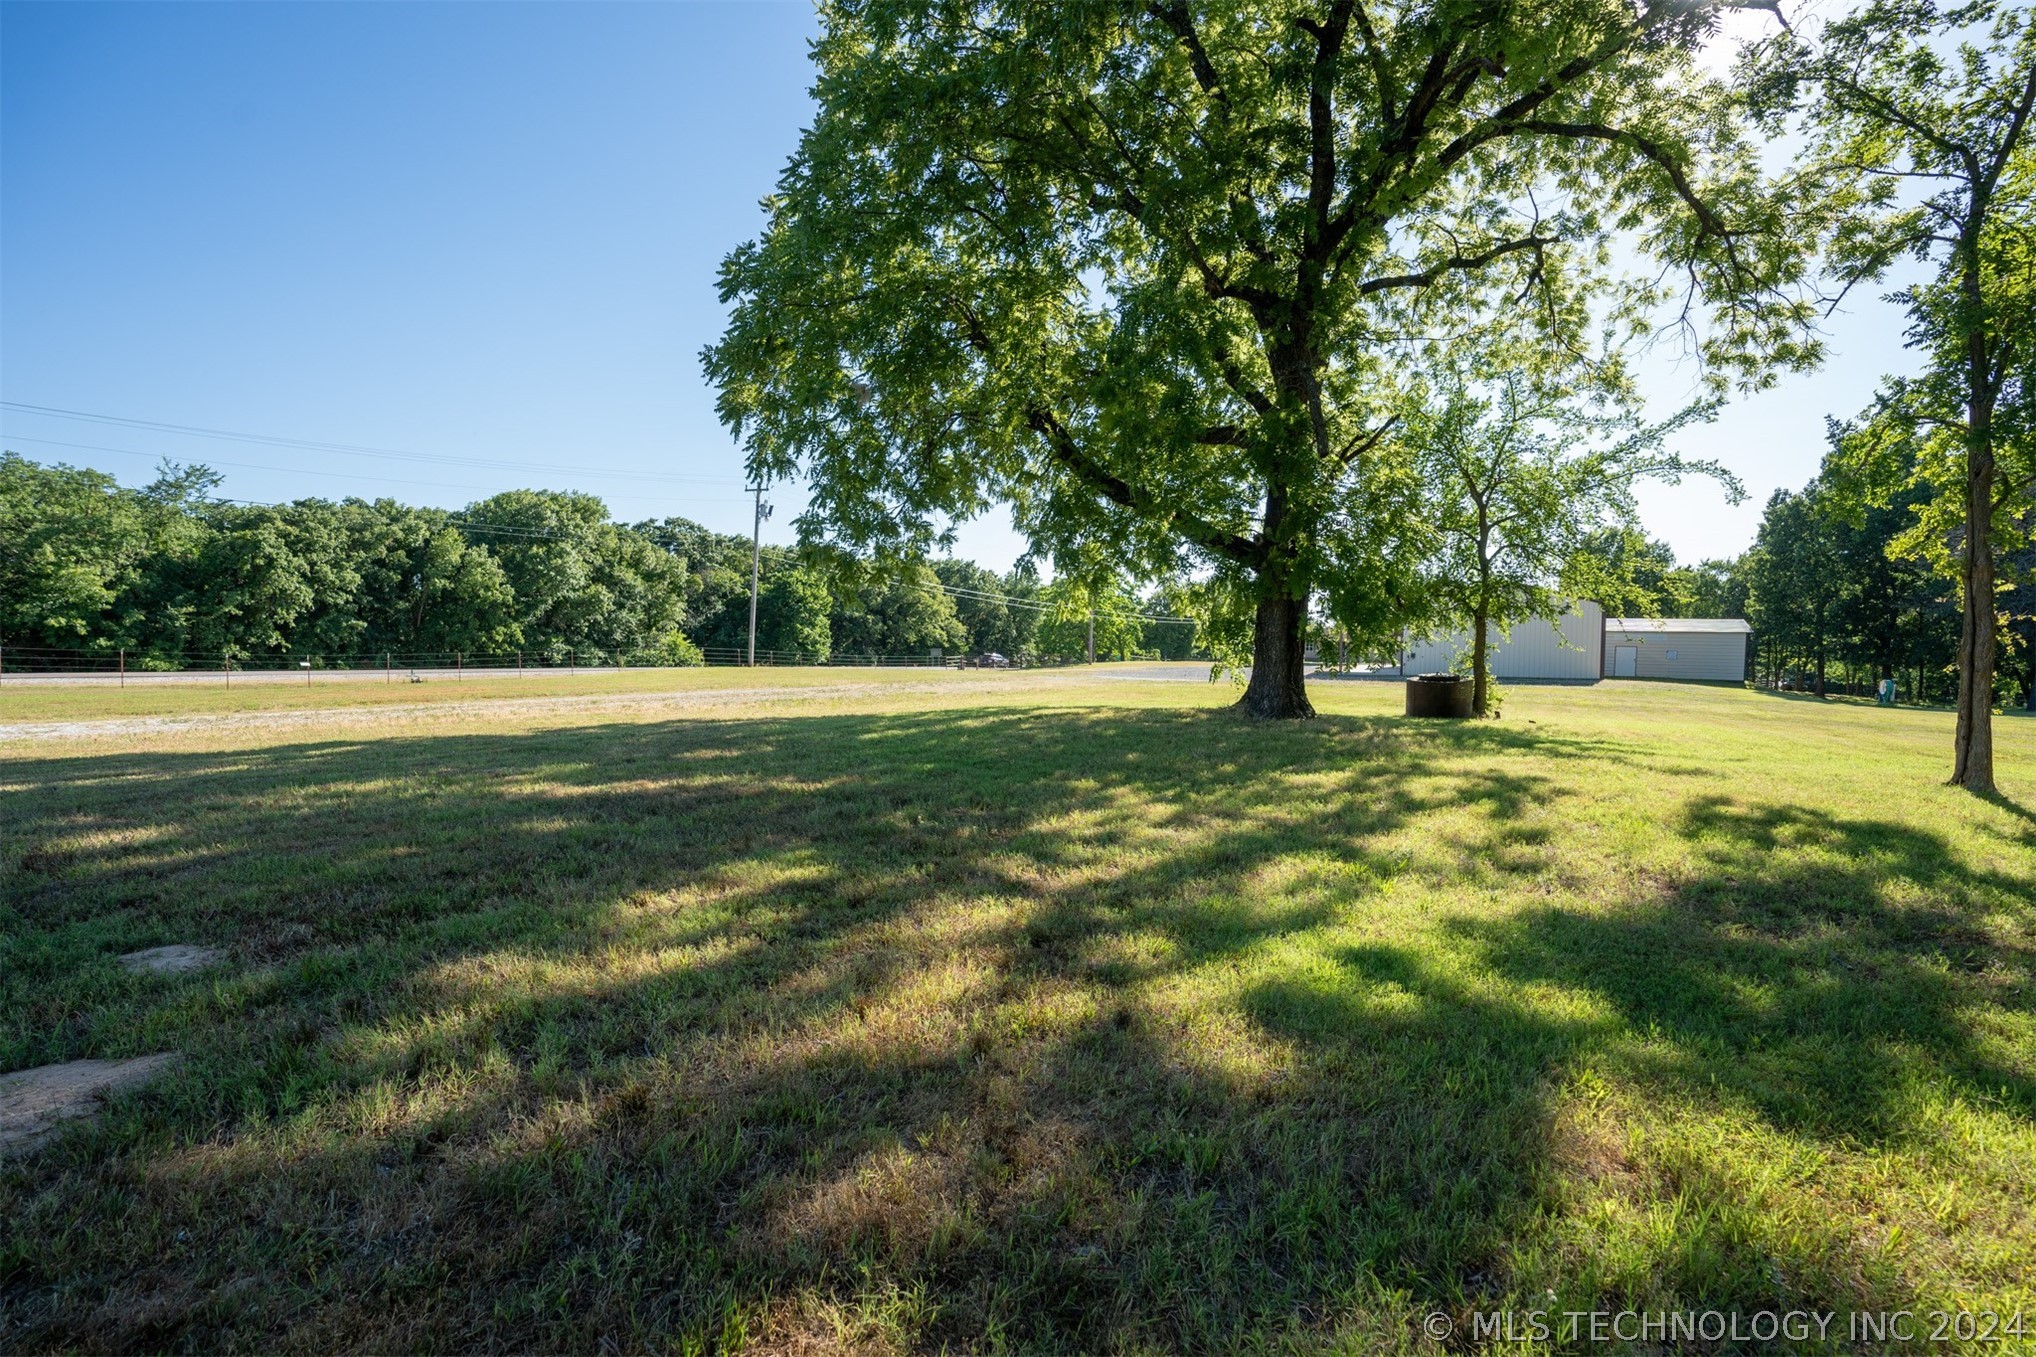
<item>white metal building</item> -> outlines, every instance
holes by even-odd
[[[1522,620],[1502,635],[1495,625],[1488,632],[1488,649],[1493,676],[1499,679],[1594,681],[1606,672],[1602,649],[1608,636],[1601,607],[1593,601],[1580,601],[1561,617],[1559,628],[1540,618]],[[1400,666],[1407,675],[1450,672],[1472,646],[1467,629],[1432,639],[1406,638]]]
[[[1745,620],[1728,618],[1614,618],[1605,620],[1603,654],[1604,677],[1671,679],[1702,681],[1743,682],[1746,675],[1747,644],[1751,629]]]

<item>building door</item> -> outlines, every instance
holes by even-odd
[[[1614,648],[1613,665],[1613,677],[1634,678],[1637,672],[1637,647],[1621,645]]]

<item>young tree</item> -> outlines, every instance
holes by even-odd
[[[1410,422],[1406,436],[1417,446],[1429,495],[1422,518],[1433,547],[1428,559],[1429,623],[1470,628],[1474,714],[1491,714],[1489,646],[1492,635],[1532,616],[1555,622],[1578,596],[1606,599],[1614,582],[1590,542],[1607,524],[1630,525],[1634,518],[1633,485],[1646,478],[1676,482],[1688,474],[1719,478],[1734,499],[1744,496],[1735,478],[1714,463],[1684,460],[1663,445],[1677,430],[1714,414],[1716,405],[1697,405],[1656,426],[1636,428],[1633,419],[1596,413],[1559,386],[1550,388],[1516,374],[1483,386],[1452,380],[1433,408]]]
[[[1958,520],[1962,537],[1955,548],[1964,612],[1958,655],[1959,687],[1952,782],[1981,793],[1994,790],[1991,723],[1997,626],[1995,532],[2036,493],[2036,451],[2026,437],[2032,348],[2036,345],[2036,166],[2029,125],[2036,102],[2036,25],[2027,6],[1995,0],[1872,0],[1808,36],[1785,31],[1750,56],[1759,109],[1778,124],[1800,113],[1828,183],[1818,191],[1851,210],[1833,251],[1836,270],[1851,282],[1881,277],[1892,262],[1907,255],[1935,263],[1935,277],[1907,292],[1911,341],[1927,358],[1922,377],[1891,383],[1874,422],[1889,436],[1921,442],[1920,474],[1942,491],[1944,511],[1925,517]]]
[[[723,264],[729,328],[703,361],[755,476],[811,478],[806,536],[910,554],[936,538],[935,524],[1005,501],[1037,550],[1056,559],[1095,547],[1146,579],[1213,571],[1249,633],[1252,669],[1242,706],[1259,717],[1307,717],[1301,641],[1313,593],[1333,584],[1347,612],[1382,594],[1393,525],[1365,521],[1399,499],[1372,500],[1373,458],[1421,336],[1468,330],[1495,311],[1526,318],[1553,351],[1581,351],[1584,329],[1630,317],[1635,295],[1606,296],[1601,250],[1615,234],[1688,285],[1685,315],[1709,314],[1709,356],[1756,355],[1763,366],[1810,356],[1797,239],[1760,183],[1722,83],[1703,77],[1691,58],[1738,0],[1528,0],[1506,5],[1394,0],[1078,0],[1049,6],[921,0],[845,0],[824,10],[815,120],[767,206],[768,226]]]

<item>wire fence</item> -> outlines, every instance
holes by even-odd
[[[266,654],[76,650],[0,645],[0,683],[64,679],[101,679],[124,686],[128,682],[258,679],[297,677],[308,683],[324,679],[378,679],[388,683],[436,678],[575,675],[700,667],[744,667],[751,662],[745,647],[702,648],[699,661],[680,663],[664,652],[572,647],[536,652],[390,651],[335,655],[316,652],[282,652]],[[949,655],[937,650],[913,654],[819,653],[758,649],[753,660],[758,667],[937,668],[943,669],[1056,667],[1078,661],[1059,658]]]

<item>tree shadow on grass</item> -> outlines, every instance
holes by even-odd
[[[1551,1112],[1552,1090],[1613,1079],[1630,1091],[1627,1109],[1672,1107],[1809,1154],[1923,1152],[1937,1134],[1927,1106],[1947,1099],[2036,1125],[2036,1079],[2000,1047],[1998,1015],[2027,1015],[2036,959],[2025,923],[2030,879],[1967,865],[1939,837],[1909,826],[1708,796],[1685,805],[1677,829],[1700,863],[1619,907],[1545,906],[1492,916],[1455,915],[1423,946],[1371,945],[1336,949],[1336,972],[1257,985],[1245,1002],[1268,1031],[1354,1052],[1373,1095],[1429,1131],[1395,1147],[1431,1182],[1465,1182],[1479,1206],[1458,1219],[1455,1278],[1480,1279],[1531,1215],[1576,1197],[1550,1170],[1637,1179],[1622,1190],[1652,1192],[1692,1217],[1684,1237],[1635,1274],[1592,1277],[1592,1260],[1571,1258],[1565,1267],[1582,1294],[1559,1308],[1776,1308],[1778,1302],[1835,1310],[1913,1307],[1919,1289],[1942,1279],[1906,1273],[1874,1253],[1843,1214],[1788,1224],[1783,1247],[1752,1205],[1755,1174],[1720,1147],[1649,1170],[1659,1182],[1640,1182],[1614,1131],[1579,1149],[1577,1128]],[[1472,1281],[1437,1302],[1497,1308],[1495,1290]],[[1400,1202],[1424,1201],[1409,1183],[1396,1185]],[[1901,1211],[1892,1197],[1873,1209]]]
[[[1666,1039],[1641,1058],[1652,1083],[1687,1094],[1718,1089],[1784,1131],[1851,1145],[1897,1146],[1916,1129],[1909,1091],[1923,1085],[1964,1087],[2026,1119],[2036,1119],[2036,1082],[1974,1039],[1984,1013],[2025,1010],[2036,960],[2025,934],[2001,935],[1987,917],[2028,890],[2028,880],[1966,866],[1939,837],[1906,825],[1837,816],[1811,808],[1741,804],[1711,796],[1686,806],[1679,831],[1705,859],[1705,869],[1657,898],[1605,915],[1552,908],[1458,927],[1482,965],[1518,984],[1554,983],[1596,994],[1615,1007],[1623,1030],[1658,1033]]]
[[[1744,1038],[1770,1019],[1732,1006],[1774,958],[1723,934],[1745,918],[1660,923],[1649,916],[1461,920],[1427,952],[1382,940],[1325,955],[1308,934],[1361,919],[1415,863],[1404,830],[1515,871],[1540,847],[1535,820],[1607,763],[1651,764],[1652,750],[1508,727],[1336,719],[1271,730],[1218,713],[979,711],[601,727],[36,762],[14,772],[0,809],[19,828],[0,993],[9,1064],[183,1045],[191,1077],[127,1104],[41,1159],[0,1169],[0,1300],[27,1345],[569,1348],[814,1345],[1172,1351],[1343,1336],[1370,1350],[1411,1345],[1414,1307],[1505,1291],[1513,1248],[1550,1209],[1559,1083],[1582,1058],[1644,1022],[1693,1041],[1711,1025]],[[1717,852],[1682,891],[1795,928],[1760,854],[1828,826],[1714,804],[1695,808],[1682,833]],[[1946,1053],[1940,1076],[1999,1076],[1960,1038],[1961,991],[1879,973],[1853,981],[1857,1005],[1912,1004],[1906,1039]],[[168,985],[119,974],[112,951],[193,938],[228,945],[242,971]],[[1993,892],[1929,836],[1901,830],[1884,869],[1929,891]],[[1824,1134],[1785,1067],[1745,1096],[1782,1124]],[[1598,1009],[1536,1003],[1537,988],[1593,996]],[[1855,1096],[1863,1116],[1893,1090],[1870,1085]],[[1671,955],[1693,930],[1708,962]],[[1850,1027],[1817,1031],[1851,1050]]]

